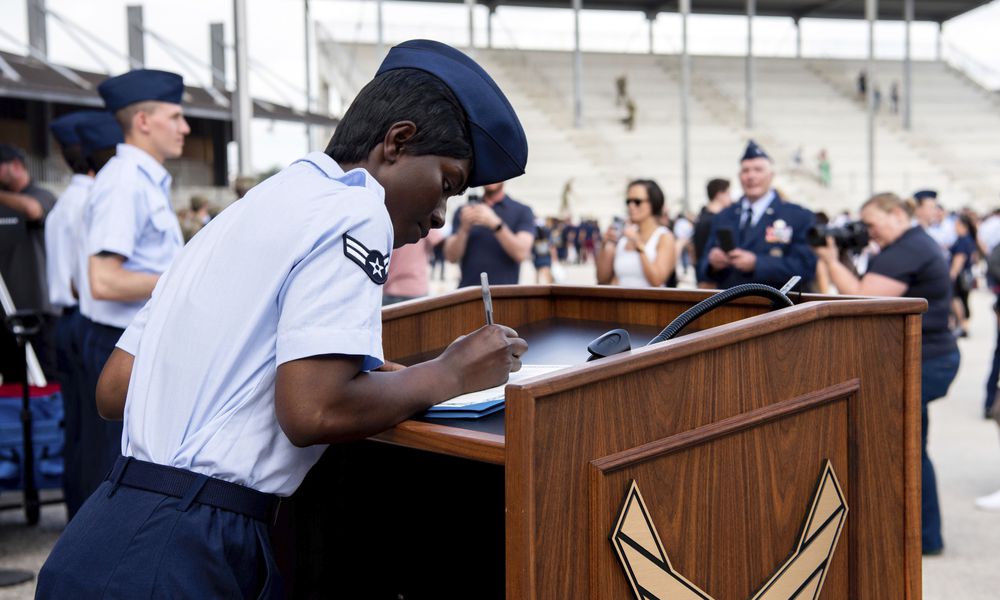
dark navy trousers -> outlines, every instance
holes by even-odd
[[[66,308],[56,322],[54,330],[54,339],[56,363],[64,409],[63,484],[64,495],[69,520],[73,517],[89,494],[81,486],[80,476],[83,459],[80,450],[81,416],[81,401],[80,392],[85,377],[82,356],[82,318],[76,307]]]
[[[96,404],[96,386],[103,368],[124,330],[100,324],[82,317],[84,380],[83,388],[80,393],[80,431],[79,450],[83,458],[79,478],[83,498],[89,497],[98,487],[110,471],[121,452],[122,421],[106,421],[98,414]]]
[[[996,341],[992,361],[991,370],[989,374],[986,386],[986,392],[984,408],[986,416],[989,416],[993,408],[997,394],[998,382],[1000,382],[1000,294],[998,294],[994,307],[994,311],[997,315]]]
[[[180,599],[281,598],[283,589],[271,549],[266,524],[247,516],[197,503],[185,504],[182,499],[120,485],[116,488],[106,480],[86,502],[62,534],[38,575],[36,600],[169,598]]]
[[[945,396],[958,371],[960,360],[960,353],[956,350],[948,354],[938,357],[923,359],[921,372],[922,388],[922,542],[923,552],[937,552],[943,548],[943,539],[941,531],[941,518],[937,490],[935,471],[927,453],[928,417],[928,402]]]

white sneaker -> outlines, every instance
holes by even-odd
[[[976,499],[975,504],[976,507],[981,510],[992,511],[1000,511],[1000,490],[999,490],[989,495],[985,496]]]

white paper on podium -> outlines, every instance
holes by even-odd
[[[501,400],[505,399],[505,389],[506,385],[520,382],[529,378],[545,374],[565,368],[570,365],[523,365],[520,370],[510,374],[508,381],[502,385],[487,389],[462,395],[436,405],[430,409],[454,409]]]

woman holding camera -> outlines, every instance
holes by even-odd
[[[832,281],[841,294],[922,298],[928,301],[928,311],[922,315],[922,362],[921,366],[922,396],[922,531],[923,551],[925,555],[939,554],[943,549],[939,508],[934,470],[926,451],[928,420],[927,403],[944,396],[957,373],[960,360],[959,350],[948,325],[953,286],[947,262],[936,242],[919,225],[911,226],[912,208],[893,193],[883,193],[872,197],[862,206],[861,217],[870,237],[882,250],[870,259],[867,272],[859,280],[838,258],[838,249],[831,238],[827,238],[827,245],[814,250],[829,270]]]
[[[674,272],[676,261],[674,236],[667,228],[660,225],[659,219],[664,212],[665,198],[661,189],[653,180],[635,180],[627,186],[626,204],[628,223],[623,226],[613,225],[607,231],[596,262],[598,284],[614,284],[630,287],[660,287],[669,282]]]

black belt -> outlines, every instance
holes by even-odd
[[[162,494],[182,499],[179,510],[187,510],[191,503],[199,503],[244,515],[263,522],[274,524],[281,500],[278,496],[257,491],[247,487],[178,468],[142,461],[129,457],[119,457],[107,478],[115,488],[119,485]]]
[[[97,329],[105,332],[109,334],[113,334],[121,336],[125,330],[111,325],[108,325],[94,321],[84,316],[87,321],[89,325]]]

